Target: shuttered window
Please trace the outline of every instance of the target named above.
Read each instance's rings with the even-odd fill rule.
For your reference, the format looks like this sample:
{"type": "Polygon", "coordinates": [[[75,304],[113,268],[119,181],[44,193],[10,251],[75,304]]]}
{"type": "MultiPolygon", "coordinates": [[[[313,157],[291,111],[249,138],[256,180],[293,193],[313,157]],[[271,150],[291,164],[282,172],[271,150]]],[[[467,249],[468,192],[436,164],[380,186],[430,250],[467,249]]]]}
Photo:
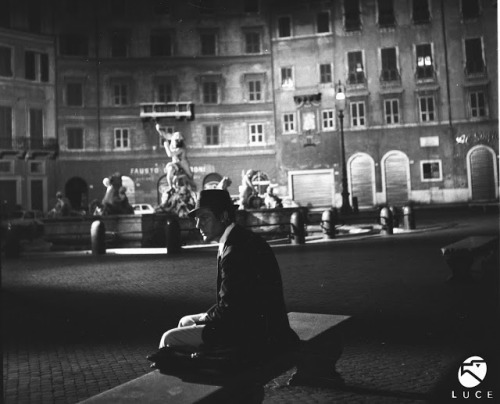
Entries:
{"type": "Polygon", "coordinates": [[[315,171],[299,173],[291,173],[291,177],[292,199],[302,206],[311,206],[315,207],[324,206],[332,206],[333,202],[333,179],[332,170],[322,172],[315,171]]]}
{"type": "Polygon", "coordinates": [[[482,147],[474,150],[470,155],[471,185],[472,195],[472,199],[476,201],[481,200],[491,200],[495,199],[495,189],[494,168],[493,155],[485,148],[482,147]]]}
{"type": "Polygon", "coordinates": [[[406,203],[408,200],[408,160],[403,154],[395,153],[387,157],[384,165],[386,185],[386,197],[387,203],[397,205],[406,203]]]}
{"type": "Polygon", "coordinates": [[[374,204],[374,185],[375,181],[374,177],[372,161],[368,155],[360,155],[353,159],[350,164],[350,170],[351,176],[350,180],[351,186],[351,192],[352,196],[357,198],[359,207],[372,207],[374,204]]]}

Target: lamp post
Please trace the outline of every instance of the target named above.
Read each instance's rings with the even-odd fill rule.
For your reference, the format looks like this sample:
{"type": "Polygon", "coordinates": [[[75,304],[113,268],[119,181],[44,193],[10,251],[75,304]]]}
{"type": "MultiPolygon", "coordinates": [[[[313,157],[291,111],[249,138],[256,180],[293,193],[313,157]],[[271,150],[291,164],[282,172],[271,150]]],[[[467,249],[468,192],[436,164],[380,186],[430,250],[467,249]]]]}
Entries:
{"type": "Polygon", "coordinates": [[[335,103],[338,114],[340,126],[341,151],[342,161],[342,205],[340,211],[343,214],[350,213],[352,212],[352,208],[349,201],[349,197],[347,177],[347,170],[345,153],[344,136],[343,124],[344,114],[345,104],[346,106],[345,91],[339,79],[339,81],[337,88],[336,98],[335,103]]]}

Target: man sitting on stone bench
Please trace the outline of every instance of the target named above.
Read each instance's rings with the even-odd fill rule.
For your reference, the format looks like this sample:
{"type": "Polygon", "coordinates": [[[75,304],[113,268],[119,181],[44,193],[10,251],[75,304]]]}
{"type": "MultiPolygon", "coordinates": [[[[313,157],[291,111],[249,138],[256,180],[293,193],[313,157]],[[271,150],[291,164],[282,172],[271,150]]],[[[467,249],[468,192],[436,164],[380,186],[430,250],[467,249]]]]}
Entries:
{"type": "Polygon", "coordinates": [[[290,327],[284,301],[280,270],[273,252],[267,242],[254,233],[235,224],[235,208],[227,190],[212,189],[201,191],[195,208],[188,215],[196,219],[196,225],[206,242],[216,241],[220,242],[217,260],[217,296],[216,303],[204,313],[188,315],[180,319],[178,327],[165,332],[160,341],[160,350],[147,358],[160,370],[175,368],[179,352],[194,353],[194,357],[200,352],[215,352],[226,349],[246,353],[246,357],[254,360],[295,347],[299,340],[296,334],[290,327]]]}

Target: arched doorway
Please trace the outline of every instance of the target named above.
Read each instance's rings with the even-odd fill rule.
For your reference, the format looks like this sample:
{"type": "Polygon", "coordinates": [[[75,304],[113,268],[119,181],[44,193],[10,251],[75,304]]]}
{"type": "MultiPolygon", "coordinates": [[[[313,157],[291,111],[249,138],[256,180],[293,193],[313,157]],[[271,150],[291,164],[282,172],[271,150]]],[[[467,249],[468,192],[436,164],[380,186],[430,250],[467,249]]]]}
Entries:
{"type": "Polygon", "coordinates": [[[65,188],[64,194],[69,200],[71,204],[73,209],[78,210],[88,210],[88,186],[85,180],[79,177],[74,177],[67,181],[65,188]]]}
{"type": "Polygon", "coordinates": [[[497,191],[496,187],[497,181],[497,172],[495,154],[491,148],[483,145],[474,146],[468,153],[467,158],[467,163],[469,183],[470,195],[472,201],[489,201],[497,199],[497,191]]]}
{"type": "Polygon", "coordinates": [[[350,191],[352,197],[356,197],[358,202],[358,207],[373,207],[375,203],[375,167],[373,159],[368,154],[362,153],[358,153],[350,158],[348,166],[349,166],[351,190],[350,191]]]}
{"type": "Polygon", "coordinates": [[[409,181],[409,159],[403,152],[397,151],[392,151],[387,153],[382,160],[382,176],[387,204],[396,205],[406,204],[409,199],[410,182],[409,181]]]}

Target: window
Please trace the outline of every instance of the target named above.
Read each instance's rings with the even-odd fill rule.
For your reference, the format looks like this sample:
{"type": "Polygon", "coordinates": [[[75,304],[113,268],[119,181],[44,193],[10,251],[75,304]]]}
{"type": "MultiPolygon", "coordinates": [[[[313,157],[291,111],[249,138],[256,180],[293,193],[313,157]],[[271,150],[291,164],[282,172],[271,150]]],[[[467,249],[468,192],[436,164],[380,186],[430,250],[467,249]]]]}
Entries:
{"type": "Polygon", "coordinates": [[[262,101],[262,82],[259,80],[253,80],[248,82],[248,87],[249,101],[252,102],[262,101]]]}
{"type": "Polygon", "coordinates": [[[9,47],[4,46],[0,46],[0,76],[7,77],[12,77],[13,75],[12,64],[12,49],[9,47]]]}
{"type": "Polygon", "coordinates": [[[463,20],[465,20],[477,18],[480,16],[480,9],[479,0],[461,0],[461,11],[463,20]]]}
{"type": "Polygon", "coordinates": [[[80,150],[84,148],[83,145],[83,128],[76,127],[66,128],[67,140],[67,149],[70,150],[80,150]]]}
{"type": "Polygon", "coordinates": [[[324,11],[317,14],[317,22],[316,20],[317,26],[317,33],[326,33],[330,32],[330,17],[329,12],[325,11],[324,11]]]}
{"type": "Polygon", "coordinates": [[[291,21],[290,17],[286,16],[283,16],[278,18],[278,37],[280,38],[284,38],[291,37],[291,21]]]}
{"type": "Polygon", "coordinates": [[[245,35],[245,53],[249,54],[254,53],[260,53],[261,51],[261,44],[260,33],[256,32],[246,32],[245,35]]]}
{"type": "Polygon", "coordinates": [[[394,11],[393,0],[377,0],[378,10],[378,23],[380,27],[391,27],[395,26],[395,18],[394,11]]]}
{"type": "Polygon", "coordinates": [[[88,39],[86,36],[77,34],[67,34],[60,37],[60,54],[67,56],[88,56],[88,39]]]}
{"type": "Polygon", "coordinates": [[[166,15],[170,14],[171,10],[171,1],[169,0],[154,0],[152,9],[154,14],[161,15],[166,15]]]}
{"type": "Polygon", "coordinates": [[[82,83],[76,82],[66,83],[66,106],[83,106],[83,87],[82,83]]]}
{"type": "Polygon", "coordinates": [[[113,96],[112,103],[112,104],[116,106],[128,105],[129,103],[129,89],[127,84],[125,83],[121,83],[117,82],[112,85],[113,96]]]}
{"type": "Polygon", "coordinates": [[[283,133],[286,134],[291,133],[295,133],[296,131],[296,124],[295,113],[285,113],[287,114],[283,114],[283,133]]]}
{"type": "Polygon", "coordinates": [[[245,0],[244,3],[244,12],[247,13],[258,13],[259,11],[259,0],[245,0]]]}
{"type": "Polygon", "coordinates": [[[130,149],[129,136],[129,131],[128,129],[120,128],[115,128],[114,131],[114,145],[115,149],[130,149]]]}
{"type": "Polygon", "coordinates": [[[12,149],[12,108],[8,106],[0,106],[0,148],[5,149],[12,149]]]}
{"type": "Polygon", "coordinates": [[[321,64],[320,67],[320,83],[331,83],[332,81],[332,68],[331,64],[321,64]]]}
{"type": "Polygon", "coordinates": [[[39,174],[37,175],[45,174],[45,166],[44,162],[40,161],[31,161],[29,164],[29,173],[32,174],[39,174]]]}
{"type": "Polygon", "coordinates": [[[209,33],[208,32],[200,34],[201,51],[201,55],[206,56],[211,56],[216,55],[217,51],[217,37],[216,33],[211,32],[209,33]]]}
{"type": "Polygon", "coordinates": [[[418,24],[427,23],[430,21],[430,14],[428,0],[413,0],[412,18],[414,23],[414,24],[418,24]]]}
{"type": "Polygon", "coordinates": [[[384,106],[385,120],[386,124],[396,124],[400,122],[399,107],[399,100],[397,99],[388,99],[384,100],[384,106]]]}
{"type": "Polygon", "coordinates": [[[418,79],[428,79],[434,77],[434,72],[432,56],[432,49],[430,44],[416,45],[417,65],[416,73],[418,79]]]}
{"type": "Polygon", "coordinates": [[[350,102],[351,122],[351,127],[364,127],[365,125],[365,102],[363,101],[359,101],[355,102],[350,102]]]}
{"type": "Polygon", "coordinates": [[[43,148],[43,134],[44,130],[43,125],[44,125],[43,118],[43,110],[38,108],[31,108],[29,111],[29,135],[30,139],[31,147],[39,149],[43,148]]]}
{"type": "Polygon", "coordinates": [[[152,57],[161,56],[173,56],[173,42],[171,33],[167,31],[153,31],[150,36],[150,52],[152,57]]]}
{"type": "Polygon", "coordinates": [[[218,103],[218,83],[216,82],[211,81],[207,81],[202,83],[202,100],[204,104],[214,104],[218,103]]]}
{"type": "Polygon", "coordinates": [[[259,123],[260,124],[250,124],[249,127],[249,140],[250,144],[263,144],[264,142],[264,128],[263,124],[259,123]]]}
{"type": "Polygon", "coordinates": [[[28,80],[46,82],[48,82],[49,78],[49,65],[48,54],[35,52],[31,51],[25,51],[25,78],[28,80]]]}
{"type": "Polygon", "coordinates": [[[359,0],[344,0],[344,25],[346,31],[356,31],[361,29],[360,9],[359,0]]]}
{"type": "Polygon", "coordinates": [[[281,84],[282,88],[293,88],[294,86],[293,74],[292,69],[291,67],[282,67],[281,70],[281,84]]]}
{"type": "Polygon", "coordinates": [[[13,162],[11,161],[1,161],[0,159],[0,173],[4,173],[2,174],[9,173],[13,173],[13,162]]]}
{"type": "Polygon", "coordinates": [[[396,48],[382,48],[381,51],[381,56],[382,68],[381,81],[395,81],[400,79],[397,63],[396,48]]]}
{"type": "Polygon", "coordinates": [[[426,181],[442,181],[442,169],[440,160],[428,160],[420,162],[421,172],[421,180],[425,182],[426,181]]]}
{"type": "Polygon", "coordinates": [[[172,102],[174,97],[173,96],[173,86],[171,82],[169,81],[164,81],[166,82],[161,82],[157,84],[157,89],[156,98],[158,102],[172,102]]]}
{"type": "Polygon", "coordinates": [[[476,118],[485,117],[487,114],[486,109],[485,94],[481,90],[476,92],[472,92],[469,94],[470,108],[470,113],[471,117],[476,118]]]}
{"type": "Polygon", "coordinates": [[[322,129],[325,131],[330,131],[335,129],[335,114],[334,110],[323,110],[322,113],[322,129]]]}
{"type": "Polygon", "coordinates": [[[465,39],[466,70],[466,75],[481,74],[485,73],[485,65],[483,57],[483,51],[482,42],[481,38],[471,38],[469,39],[465,39]]]}
{"type": "Polygon", "coordinates": [[[205,144],[208,145],[218,145],[220,144],[219,131],[219,126],[217,125],[208,125],[206,126],[205,127],[205,144]]]}
{"type": "Polygon", "coordinates": [[[361,84],[365,82],[364,67],[363,69],[362,51],[356,51],[352,52],[348,52],[348,84],[361,84]]]}
{"type": "Polygon", "coordinates": [[[434,121],[435,119],[435,114],[434,97],[432,96],[423,96],[419,98],[419,107],[420,121],[423,122],[427,122],[434,121]]]}
{"type": "Polygon", "coordinates": [[[111,57],[127,57],[129,50],[129,35],[127,32],[119,31],[114,31],[111,36],[111,57]]]}

